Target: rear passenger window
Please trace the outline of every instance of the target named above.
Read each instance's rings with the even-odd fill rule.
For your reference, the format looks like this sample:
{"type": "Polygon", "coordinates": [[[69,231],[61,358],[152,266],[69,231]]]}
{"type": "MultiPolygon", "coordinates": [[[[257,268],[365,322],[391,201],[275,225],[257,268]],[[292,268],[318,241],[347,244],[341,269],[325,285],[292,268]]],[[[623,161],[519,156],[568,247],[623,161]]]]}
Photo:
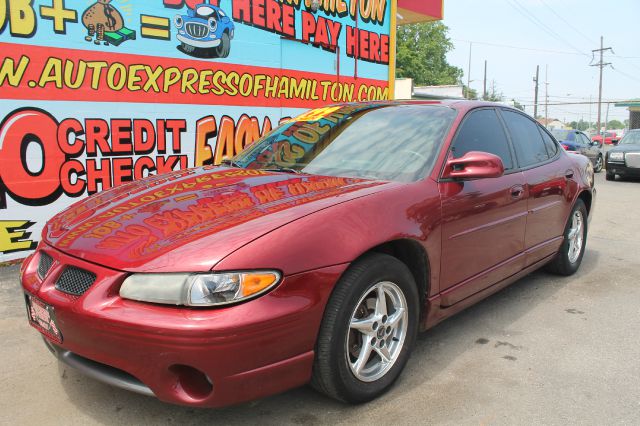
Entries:
{"type": "Polygon", "coordinates": [[[502,159],[505,170],[514,168],[513,161],[506,136],[503,127],[498,118],[494,109],[483,109],[472,112],[467,116],[462,124],[453,144],[452,150],[454,158],[459,158],[471,151],[478,151],[487,152],[496,155],[502,159]]]}
{"type": "Polygon", "coordinates": [[[558,150],[558,146],[556,142],[552,139],[546,131],[541,128],[539,128],[540,133],[542,136],[542,138],[548,154],[550,158],[554,157],[557,154],[558,150]]]}
{"type": "Polygon", "coordinates": [[[538,124],[521,114],[505,110],[502,113],[511,136],[520,167],[525,167],[546,161],[550,158],[538,128],[538,124]]]}

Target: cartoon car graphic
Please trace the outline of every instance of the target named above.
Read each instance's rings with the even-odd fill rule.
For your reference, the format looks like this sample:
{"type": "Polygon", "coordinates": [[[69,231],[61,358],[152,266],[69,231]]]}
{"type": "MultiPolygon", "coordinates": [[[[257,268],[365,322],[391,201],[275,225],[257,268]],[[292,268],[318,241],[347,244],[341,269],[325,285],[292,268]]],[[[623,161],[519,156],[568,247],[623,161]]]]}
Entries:
{"type": "Polygon", "coordinates": [[[177,38],[181,43],[178,49],[189,55],[199,57],[219,57],[224,58],[229,56],[231,44],[230,43],[234,36],[234,24],[222,9],[216,6],[208,4],[199,4],[193,9],[189,9],[186,15],[176,15],[174,19],[174,24],[178,31],[177,38]]]}

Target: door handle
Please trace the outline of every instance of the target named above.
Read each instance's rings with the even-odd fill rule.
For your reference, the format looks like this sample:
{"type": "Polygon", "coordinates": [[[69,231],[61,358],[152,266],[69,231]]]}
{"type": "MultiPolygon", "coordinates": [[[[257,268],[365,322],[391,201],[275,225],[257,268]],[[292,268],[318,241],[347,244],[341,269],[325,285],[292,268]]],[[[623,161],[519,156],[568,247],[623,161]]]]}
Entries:
{"type": "Polygon", "coordinates": [[[568,180],[569,179],[573,178],[574,174],[574,171],[572,170],[568,170],[565,172],[565,176],[568,180]]]}
{"type": "Polygon", "coordinates": [[[524,193],[524,187],[521,185],[516,185],[512,187],[511,186],[510,191],[511,196],[513,199],[517,199],[521,197],[524,193]]]}

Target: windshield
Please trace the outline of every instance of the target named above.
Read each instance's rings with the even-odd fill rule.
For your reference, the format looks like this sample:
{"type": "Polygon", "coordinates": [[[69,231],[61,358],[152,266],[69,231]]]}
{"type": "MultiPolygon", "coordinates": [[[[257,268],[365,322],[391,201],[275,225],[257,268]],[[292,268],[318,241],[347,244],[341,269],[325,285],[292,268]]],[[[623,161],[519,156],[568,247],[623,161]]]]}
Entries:
{"type": "Polygon", "coordinates": [[[632,145],[640,145],[640,131],[631,131],[624,136],[619,143],[619,144],[632,145]]]}
{"type": "Polygon", "coordinates": [[[555,129],[551,131],[553,132],[552,133],[555,138],[560,141],[564,141],[566,140],[571,141],[575,140],[575,133],[571,132],[568,130],[555,129]]]}
{"type": "Polygon", "coordinates": [[[456,115],[455,111],[447,107],[418,105],[393,105],[367,104],[326,107],[310,111],[282,125],[233,158],[233,164],[244,168],[282,171],[330,176],[350,177],[381,180],[413,181],[426,177],[426,172],[432,165],[439,148],[456,115]]]}

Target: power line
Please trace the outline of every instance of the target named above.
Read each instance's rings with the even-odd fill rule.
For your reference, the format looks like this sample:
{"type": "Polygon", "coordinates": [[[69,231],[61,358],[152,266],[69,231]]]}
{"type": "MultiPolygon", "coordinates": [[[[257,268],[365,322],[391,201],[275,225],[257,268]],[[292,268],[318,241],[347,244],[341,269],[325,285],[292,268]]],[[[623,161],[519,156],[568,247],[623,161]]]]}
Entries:
{"type": "Polygon", "coordinates": [[[533,23],[539,29],[545,30],[557,40],[562,42],[577,52],[581,54],[586,54],[565,39],[561,36],[554,30],[543,22],[530,12],[516,0],[507,0],[510,6],[511,6],[523,16],[533,23]]]}
{"type": "Polygon", "coordinates": [[[615,54],[616,53],[612,51],[614,57],[622,60],[633,67],[640,71],[640,67],[639,66],[624,58],[615,54]]]}
{"type": "Polygon", "coordinates": [[[590,38],[590,37],[586,35],[580,30],[576,27],[571,24],[571,23],[558,13],[550,6],[544,1],[546,0],[540,0],[541,3],[548,9],[557,17],[561,20],[580,35],[586,40],[590,43],[596,44],[594,43],[597,43],[590,38]]]}
{"type": "Polygon", "coordinates": [[[533,51],[537,52],[559,54],[566,55],[591,56],[585,53],[579,53],[568,51],[563,51],[547,49],[535,48],[503,44],[470,40],[452,38],[452,40],[460,42],[468,43],[472,43],[480,45],[484,45],[494,47],[506,48],[518,50],[529,51],[533,51]]]}
{"type": "MultiPolygon", "coordinates": [[[[582,102],[566,102],[550,103],[547,105],[552,106],[573,105],[588,105],[595,104],[599,103],[595,101],[590,102],[586,101],[582,102]]],[[[600,103],[605,104],[613,104],[628,101],[625,99],[620,99],[622,100],[603,101],[600,103]]],[[[532,103],[530,104],[524,104],[522,105],[529,106],[533,106],[534,104],[532,103]]]]}
{"type": "Polygon", "coordinates": [[[640,79],[639,79],[624,72],[612,66],[611,64],[611,68],[616,72],[622,75],[627,78],[635,81],[639,83],[640,83],[640,79]]]}

